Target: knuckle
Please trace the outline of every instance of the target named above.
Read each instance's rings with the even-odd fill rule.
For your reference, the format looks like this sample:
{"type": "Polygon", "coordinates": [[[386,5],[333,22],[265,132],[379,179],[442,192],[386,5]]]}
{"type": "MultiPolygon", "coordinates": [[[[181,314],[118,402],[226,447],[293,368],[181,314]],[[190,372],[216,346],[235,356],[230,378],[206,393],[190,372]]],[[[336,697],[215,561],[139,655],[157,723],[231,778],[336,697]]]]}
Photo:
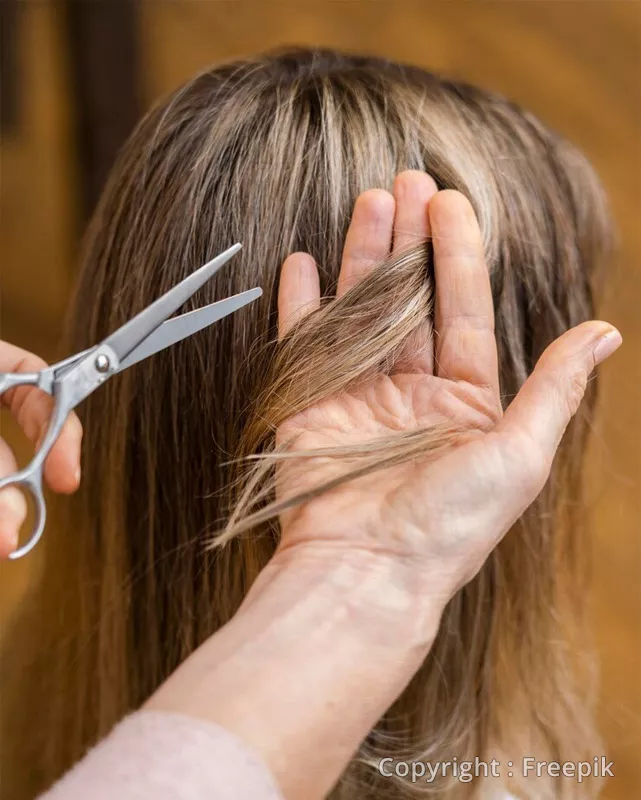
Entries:
{"type": "Polygon", "coordinates": [[[37,436],[43,431],[43,427],[49,419],[53,405],[53,399],[36,388],[32,387],[18,387],[10,405],[10,410],[14,417],[29,439],[35,441],[37,436]]]}
{"type": "Polygon", "coordinates": [[[26,354],[16,365],[13,372],[20,373],[27,373],[40,371],[48,366],[46,362],[41,358],[32,354],[26,354]]]}

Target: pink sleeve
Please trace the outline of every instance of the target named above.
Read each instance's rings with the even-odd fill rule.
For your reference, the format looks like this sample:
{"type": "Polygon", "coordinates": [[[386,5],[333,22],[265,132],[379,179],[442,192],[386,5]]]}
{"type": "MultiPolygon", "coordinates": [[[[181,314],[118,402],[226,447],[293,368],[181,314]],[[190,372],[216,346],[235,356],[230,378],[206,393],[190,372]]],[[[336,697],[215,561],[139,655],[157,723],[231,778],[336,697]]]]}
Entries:
{"type": "Polygon", "coordinates": [[[234,735],[214,724],[178,714],[146,711],[139,711],[122,720],[108,736],[93,749],[67,774],[39,799],[42,800],[141,800],[236,800],[284,800],[281,793],[267,768],[256,754],[234,735]]]}

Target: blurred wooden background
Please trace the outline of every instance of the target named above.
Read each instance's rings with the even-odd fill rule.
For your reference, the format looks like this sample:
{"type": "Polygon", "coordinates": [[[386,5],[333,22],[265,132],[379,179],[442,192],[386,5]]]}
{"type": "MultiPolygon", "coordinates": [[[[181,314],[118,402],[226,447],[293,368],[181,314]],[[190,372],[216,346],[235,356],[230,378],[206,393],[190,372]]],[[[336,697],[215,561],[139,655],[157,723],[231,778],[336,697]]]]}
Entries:
{"type": "MultiPolygon", "coordinates": [[[[594,590],[589,598],[601,664],[601,725],[617,776],[604,789],[605,800],[629,800],[641,787],[641,643],[641,423],[641,4],[635,0],[441,0],[315,0],[292,2],[273,0],[149,0],[136,6],[126,0],[1,2],[3,82],[2,155],[0,222],[2,269],[2,337],[53,359],[73,276],[78,237],[115,145],[150,102],[212,62],[284,44],[319,44],[383,55],[454,74],[511,96],[582,147],[599,171],[609,193],[621,237],[621,251],[600,304],[600,316],[619,326],[626,345],[603,369],[601,412],[590,457],[592,526],[584,544],[594,552],[594,590]]],[[[0,567],[0,608],[3,626],[38,571],[38,556],[0,567]]],[[[15,442],[15,430],[3,417],[3,434],[15,442]]]]}

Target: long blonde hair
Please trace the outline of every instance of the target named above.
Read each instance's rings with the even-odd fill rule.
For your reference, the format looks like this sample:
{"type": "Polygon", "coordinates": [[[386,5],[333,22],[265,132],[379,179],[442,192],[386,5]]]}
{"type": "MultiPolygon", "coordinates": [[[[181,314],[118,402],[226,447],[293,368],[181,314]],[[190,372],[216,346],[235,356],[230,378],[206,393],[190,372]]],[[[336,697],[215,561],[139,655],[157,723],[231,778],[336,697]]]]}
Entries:
{"type": "MultiPolygon", "coordinates": [[[[308,251],[319,263],[323,293],[334,292],[347,227],[356,195],[371,187],[388,188],[402,169],[427,170],[441,188],[457,188],[470,198],[480,221],[494,294],[502,395],[508,404],[548,343],[566,329],[592,316],[592,286],[608,246],[609,226],[603,194],[591,168],[579,152],[513,103],[485,91],[396,63],[326,51],[291,50],[215,67],[192,80],[153,109],[138,126],[118,159],[88,232],[68,337],[69,352],[92,345],[192,270],[237,240],[244,244],[241,254],[193,299],[193,307],[258,284],[264,288],[264,300],[113,379],[80,408],[85,429],[82,488],[74,501],[72,522],[48,532],[45,577],[25,614],[33,634],[29,656],[12,654],[22,673],[17,705],[6,704],[5,742],[16,751],[4,775],[25,795],[53,780],[128,711],[137,707],[194,648],[229,619],[277,546],[278,518],[258,516],[239,534],[248,508],[235,516],[224,547],[208,548],[212,533],[224,526],[256,471],[237,471],[236,459],[271,450],[275,428],[290,412],[394,361],[400,344],[431,315],[432,279],[429,243],[381,267],[337,311],[324,307],[278,346],[275,334],[279,265],[294,250],[308,251]],[[28,763],[33,782],[19,775],[18,758],[28,763]],[[26,721],[26,732],[16,730],[18,714],[26,721]]],[[[470,797],[476,784],[447,781],[429,786],[385,779],[370,765],[377,753],[405,759],[458,761],[501,753],[562,761],[595,755],[584,679],[576,680],[575,637],[566,607],[581,548],[576,548],[580,467],[594,395],[593,382],[582,411],[568,429],[548,487],[485,563],[479,575],[449,602],[432,652],[411,684],[369,737],[334,791],[337,798],[401,798],[439,787],[453,797],[470,797]]],[[[522,797],[561,796],[540,781],[533,789],[516,783],[522,797]]],[[[394,460],[416,457],[416,441],[395,443],[394,460]]],[[[271,499],[267,470],[258,475],[259,508],[271,499]]],[[[387,441],[370,464],[385,463],[387,441]]]]}

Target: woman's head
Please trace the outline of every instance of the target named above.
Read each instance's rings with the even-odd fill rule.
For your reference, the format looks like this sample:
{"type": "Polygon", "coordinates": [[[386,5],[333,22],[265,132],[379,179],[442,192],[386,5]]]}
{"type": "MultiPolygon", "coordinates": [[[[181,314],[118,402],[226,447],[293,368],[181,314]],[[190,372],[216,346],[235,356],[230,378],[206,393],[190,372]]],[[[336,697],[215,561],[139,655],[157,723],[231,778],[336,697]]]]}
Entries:
{"type": "MultiPolygon", "coordinates": [[[[195,78],[150,112],[131,137],[118,160],[88,234],[71,324],[70,346],[78,350],[99,340],[185,275],[237,240],[244,249],[192,302],[196,306],[260,284],[264,299],[110,382],[85,404],[84,480],[74,525],[50,538],[55,551],[75,553],[59,574],[77,571],[65,622],[70,645],[60,667],[65,705],[48,709],[61,746],[51,745],[51,761],[57,770],[128,710],[139,704],[196,645],[230,617],[277,545],[278,525],[260,525],[217,550],[205,549],[213,532],[225,524],[244,486],[233,459],[268,448],[283,414],[328,389],[328,330],[338,338],[346,321],[320,314],[317,340],[305,329],[308,364],[300,384],[277,349],[275,308],[279,266],[295,250],[309,251],[319,265],[323,292],[334,290],[350,213],[358,193],[373,187],[390,188],[397,173],[409,168],[430,172],[440,188],[457,188],[471,199],[481,225],[494,294],[502,394],[507,404],[547,343],[569,327],[591,316],[591,284],[607,246],[608,223],[599,183],[581,155],[532,116],[488,92],[396,63],[323,51],[292,50],[217,67],[195,78]],[[73,538],[73,550],[60,546],[64,537],[73,538]]],[[[569,538],[561,536],[581,453],[586,416],[574,422],[550,486],[469,585],[450,603],[430,659],[363,749],[364,757],[382,741],[387,752],[436,759],[466,758],[516,746],[519,736],[542,756],[574,755],[585,730],[559,639],[559,611],[569,538]]],[[[423,245],[407,258],[385,264],[359,290],[371,319],[378,320],[377,339],[364,347],[369,359],[393,359],[399,339],[431,312],[430,250],[423,245]],[[421,304],[409,323],[405,309],[419,294],[421,304]]],[[[355,352],[347,338],[332,360],[332,390],[358,377],[363,351],[355,352]]],[[[355,763],[338,791],[346,798],[371,796],[351,782],[362,776],[376,798],[392,788],[355,763]]]]}

